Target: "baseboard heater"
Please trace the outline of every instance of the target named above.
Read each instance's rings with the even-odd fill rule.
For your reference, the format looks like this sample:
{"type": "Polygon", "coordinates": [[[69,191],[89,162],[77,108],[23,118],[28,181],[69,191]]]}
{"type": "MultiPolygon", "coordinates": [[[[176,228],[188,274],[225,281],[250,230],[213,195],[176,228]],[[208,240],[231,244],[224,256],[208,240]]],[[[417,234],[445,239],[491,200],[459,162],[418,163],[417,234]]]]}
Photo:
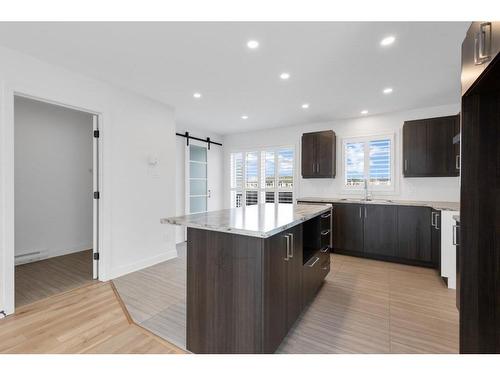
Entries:
{"type": "Polygon", "coordinates": [[[19,265],[33,262],[48,258],[48,251],[46,250],[42,250],[40,251],[35,251],[15,256],[15,265],[19,265]]]}

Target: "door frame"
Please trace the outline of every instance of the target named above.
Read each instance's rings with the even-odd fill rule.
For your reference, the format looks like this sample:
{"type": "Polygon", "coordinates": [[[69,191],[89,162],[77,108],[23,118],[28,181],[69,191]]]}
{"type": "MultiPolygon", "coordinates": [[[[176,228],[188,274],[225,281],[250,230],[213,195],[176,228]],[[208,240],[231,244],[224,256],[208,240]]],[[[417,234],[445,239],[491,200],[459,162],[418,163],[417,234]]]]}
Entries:
{"type": "Polygon", "coordinates": [[[12,87],[5,85],[0,93],[0,107],[2,111],[0,120],[0,137],[1,145],[0,160],[3,170],[0,170],[0,195],[3,211],[0,215],[0,239],[3,235],[3,252],[0,247],[0,310],[9,315],[15,312],[15,207],[14,198],[15,194],[14,173],[14,100],[16,96],[30,99],[45,103],[88,113],[96,117],[100,133],[97,150],[93,153],[95,161],[99,167],[96,176],[99,183],[100,197],[98,204],[99,208],[93,219],[93,228],[97,229],[97,236],[93,236],[100,254],[98,267],[95,275],[98,280],[105,280],[105,272],[103,268],[103,236],[99,235],[103,233],[104,218],[103,211],[103,162],[102,131],[104,123],[102,112],[57,101],[38,95],[29,93],[30,90],[17,90],[12,87]]]}

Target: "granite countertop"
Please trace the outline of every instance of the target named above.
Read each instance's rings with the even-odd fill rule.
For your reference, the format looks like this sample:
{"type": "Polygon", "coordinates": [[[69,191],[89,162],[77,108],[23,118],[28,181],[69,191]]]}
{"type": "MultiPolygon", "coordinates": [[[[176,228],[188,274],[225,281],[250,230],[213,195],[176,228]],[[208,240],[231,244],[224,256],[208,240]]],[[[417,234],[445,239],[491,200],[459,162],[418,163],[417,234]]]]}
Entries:
{"type": "Polygon", "coordinates": [[[161,224],[166,224],[183,225],[189,227],[222,232],[226,232],[257,237],[266,238],[330,210],[331,206],[321,205],[315,205],[277,204],[270,203],[208,212],[160,219],[161,224]]]}
{"type": "Polygon", "coordinates": [[[297,201],[306,202],[333,203],[350,203],[373,204],[394,205],[417,206],[430,207],[434,209],[439,210],[460,211],[460,202],[446,202],[424,201],[395,200],[391,199],[377,198],[370,201],[366,201],[362,199],[356,198],[329,198],[307,197],[297,199],[297,201]]]}

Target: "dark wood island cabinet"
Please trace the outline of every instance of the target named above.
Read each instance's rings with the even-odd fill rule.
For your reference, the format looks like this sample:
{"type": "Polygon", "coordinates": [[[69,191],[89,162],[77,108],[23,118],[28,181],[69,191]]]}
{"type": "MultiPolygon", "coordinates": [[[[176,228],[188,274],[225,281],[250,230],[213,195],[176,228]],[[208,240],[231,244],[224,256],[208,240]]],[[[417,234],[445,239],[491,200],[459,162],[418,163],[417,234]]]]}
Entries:
{"type": "Polygon", "coordinates": [[[217,211],[166,219],[162,222],[187,226],[187,350],[196,353],[274,353],[305,307],[315,295],[330,269],[329,241],[322,247],[323,227],[331,227],[331,206],[276,204],[264,204],[241,208],[217,211]]]}

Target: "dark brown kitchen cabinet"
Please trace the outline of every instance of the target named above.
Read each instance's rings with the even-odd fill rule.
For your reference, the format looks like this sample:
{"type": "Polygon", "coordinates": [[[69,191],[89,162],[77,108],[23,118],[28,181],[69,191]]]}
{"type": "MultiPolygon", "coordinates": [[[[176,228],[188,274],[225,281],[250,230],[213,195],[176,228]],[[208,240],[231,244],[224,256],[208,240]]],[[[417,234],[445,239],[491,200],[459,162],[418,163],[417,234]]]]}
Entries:
{"type": "Polygon", "coordinates": [[[397,256],[397,247],[398,243],[397,230],[397,206],[381,205],[376,204],[370,205],[368,204],[363,207],[364,223],[364,253],[367,254],[391,257],[397,256]]]}
{"type": "Polygon", "coordinates": [[[333,210],[334,214],[333,227],[334,235],[333,244],[333,248],[338,250],[352,252],[363,252],[364,243],[363,239],[364,235],[363,230],[363,209],[364,205],[348,203],[350,204],[335,204],[333,210]]]}
{"type": "Polygon", "coordinates": [[[330,268],[330,259],[329,250],[325,248],[317,252],[304,263],[303,268],[303,301],[304,305],[308,304],[311,301],[322,284],[324,279],[329,272],[330,268]]]}
{"type": "Polygon", "coordinates": [[[265,275],[264,304],[270,307],[264,310],[264,321],[265,352],[274,352],[286,335],[288,331],[300,314],[303,305],[302,294],[302,224],[270,237],[265,242],[265,253],[268,271],[265,275]]]}
{"type": "Polygon", "coordinates": [[[460,310],[459,336],[460,340],[460,353],[500,353],[500,150],[500,22],[473,22],[462,45],[462,114],[461,149],[462,153],[460,215],[460,227],[457,231],[458,243],[457,250],[459,270],[457,276],[460,310]]]}
{"type": "Polygon", "coordinates": [[[287,293],[286,298],[287,314],[286,312],[287,331],[291,328],[301,313],[303,304],[302,297],[302,285],[303,237],[302,225],[298,225],[284,232],[284,233],[290,237],[290,249],[291,249],[286,270],[286,276],[287,284],[286,289],[287,293]]]}
{"type": "Polygon", "coordinates": [[[431,208],[426,207],[404,206],[398,206],[398,240],[397,255],[399,258],[418,263],[432,264],[431,235],[431,208]]]}
{"type": "Polygon", "coordinates": [[[336,137],[334,132],[330,130],[317,132],[307,133],[302,134],[302,154],[301,152],[302,159],[301,168],[303,178],[334,178],[336,173],[336,137]]]}
{"type": "Polygon", "coordinates": [[[462,95],[468,94],[468,91],[474,89],[474,84],[480,82],[480,77],[494,60],[495,56],[500,52],[500,21],[492,22],[473,22],[468,30],[462,46],[462,68],[461,81],[462,95]]]}
{"type": "Polygon", "coordinates": [[[457,168],[457,146],[453,144],[453,139],[459,127],[459,115],[417,120],[406,121],[403,126],[403,175],[406,177],[447,177],[458,176],[459,172],[457,168]]]}

